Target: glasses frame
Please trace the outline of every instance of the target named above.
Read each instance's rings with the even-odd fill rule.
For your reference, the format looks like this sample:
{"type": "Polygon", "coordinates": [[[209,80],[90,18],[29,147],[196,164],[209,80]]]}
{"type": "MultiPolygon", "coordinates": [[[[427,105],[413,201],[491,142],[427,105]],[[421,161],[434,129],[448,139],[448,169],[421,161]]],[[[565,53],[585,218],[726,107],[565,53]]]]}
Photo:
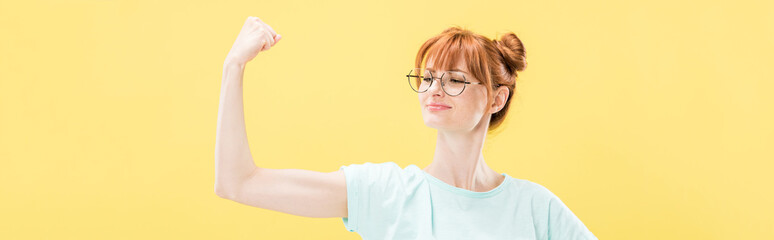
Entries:
{"type": "Polygon", "coordinates": [[[462,94],[466,88],[467,84],[476,84],[480,85],[483,83],[479,82],[468,82],[464,74],[462,74],[463,80],[464,85],[462,89],[458,94],[454,95],[448,93],[445,88],[446,84],[444,83],[443,78],[447,72],[443,72],[443,73],[440,78],[439,76],[438,78],[434,77],[432,71],[428,71],[426,72],[430,73],[430,77],[432,80],[426,90],[422,91],[419,91],[413,87],[412,82],[412,77],[420,77],[416,75],[411,75],[411,73],[415,70],[420,68],[413,68],[406,76],[409,84],[412,90],[418,93],[423,93],[430,89],[432,85],[436,80],[434,79],[439,79],[437,80],[441,83],[441,87],[443,92],[450,96],[458,96],[462,94]]]}

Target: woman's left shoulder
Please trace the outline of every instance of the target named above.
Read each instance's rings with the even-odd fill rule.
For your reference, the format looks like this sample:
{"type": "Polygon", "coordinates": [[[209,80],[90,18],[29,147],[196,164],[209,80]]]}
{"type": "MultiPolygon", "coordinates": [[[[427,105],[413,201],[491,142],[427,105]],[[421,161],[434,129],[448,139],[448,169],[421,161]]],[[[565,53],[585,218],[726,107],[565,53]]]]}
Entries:
{"type": "Polygon", "coordinates": [[[512,183],[513,181],[513,186],[517,187],[521,193],[529,195],[534,199],[542,199],[546,200],[555,199],[559,199],[553,192],[543,185],[533,181],[525,179],[511,178],[512,183]]]}

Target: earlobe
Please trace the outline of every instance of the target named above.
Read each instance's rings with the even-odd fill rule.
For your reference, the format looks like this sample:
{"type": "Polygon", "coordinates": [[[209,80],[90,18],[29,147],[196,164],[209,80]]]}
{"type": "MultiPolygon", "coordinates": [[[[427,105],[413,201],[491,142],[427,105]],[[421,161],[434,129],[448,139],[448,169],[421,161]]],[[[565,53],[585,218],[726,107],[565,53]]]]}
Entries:
{"type": "Polygon", "coordinates": [[[494,114],[498,112],[499,112],[500,109],[496,106],[492,106],[492,110],[493,109],[490,113],[490,114],[494,114]]]}

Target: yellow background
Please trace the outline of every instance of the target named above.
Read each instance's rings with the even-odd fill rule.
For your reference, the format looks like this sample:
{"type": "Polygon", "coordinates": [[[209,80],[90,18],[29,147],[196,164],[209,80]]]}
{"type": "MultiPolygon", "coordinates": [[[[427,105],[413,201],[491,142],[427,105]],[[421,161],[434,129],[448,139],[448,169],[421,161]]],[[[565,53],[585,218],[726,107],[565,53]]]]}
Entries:
{"type": "Polygon", "coordinates": [[[493,38],[511,30],[523,40],[529,65],[520,77],[510,113],[499,135],[490,135],[484,149],[485,160],[497,171],[539,183],[556,193],[599,239],[774,239],[774,173],[774,96],[774,3],[767,1],[435,1],[217,1],[1,1],[0,13],[0,239],[359,239],[358,234],[347,232],[340,218],[307,218],[256,208],[218,198],[214,192],[214,149],[222,63],[247,16],[257,16],[273,27],[284,39],[248,64],[244,83],[247,130],[256,165],[269,168],[297,168],[329,172],[351,163],[394,161],[400,165],[431,163],[436,131],[423,125],[417,98],[402,76],[412,67],[416,51],[426,39],[455,24],[493,38]]]}

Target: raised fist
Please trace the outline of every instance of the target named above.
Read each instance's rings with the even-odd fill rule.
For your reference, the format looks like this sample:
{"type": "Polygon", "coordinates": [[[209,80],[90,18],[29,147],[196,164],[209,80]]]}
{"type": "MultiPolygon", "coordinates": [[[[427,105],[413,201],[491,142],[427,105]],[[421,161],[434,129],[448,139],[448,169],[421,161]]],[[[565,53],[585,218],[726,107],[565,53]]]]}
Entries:
{"type": "Polygon", "coordinates": [[[281,38],[272,28],[257,17],[250,16],[246,20],[226,59],[229,61],[240,64],[245,64],[253,59],[259,52],[268,50],[278,42],[281,38]]]}

